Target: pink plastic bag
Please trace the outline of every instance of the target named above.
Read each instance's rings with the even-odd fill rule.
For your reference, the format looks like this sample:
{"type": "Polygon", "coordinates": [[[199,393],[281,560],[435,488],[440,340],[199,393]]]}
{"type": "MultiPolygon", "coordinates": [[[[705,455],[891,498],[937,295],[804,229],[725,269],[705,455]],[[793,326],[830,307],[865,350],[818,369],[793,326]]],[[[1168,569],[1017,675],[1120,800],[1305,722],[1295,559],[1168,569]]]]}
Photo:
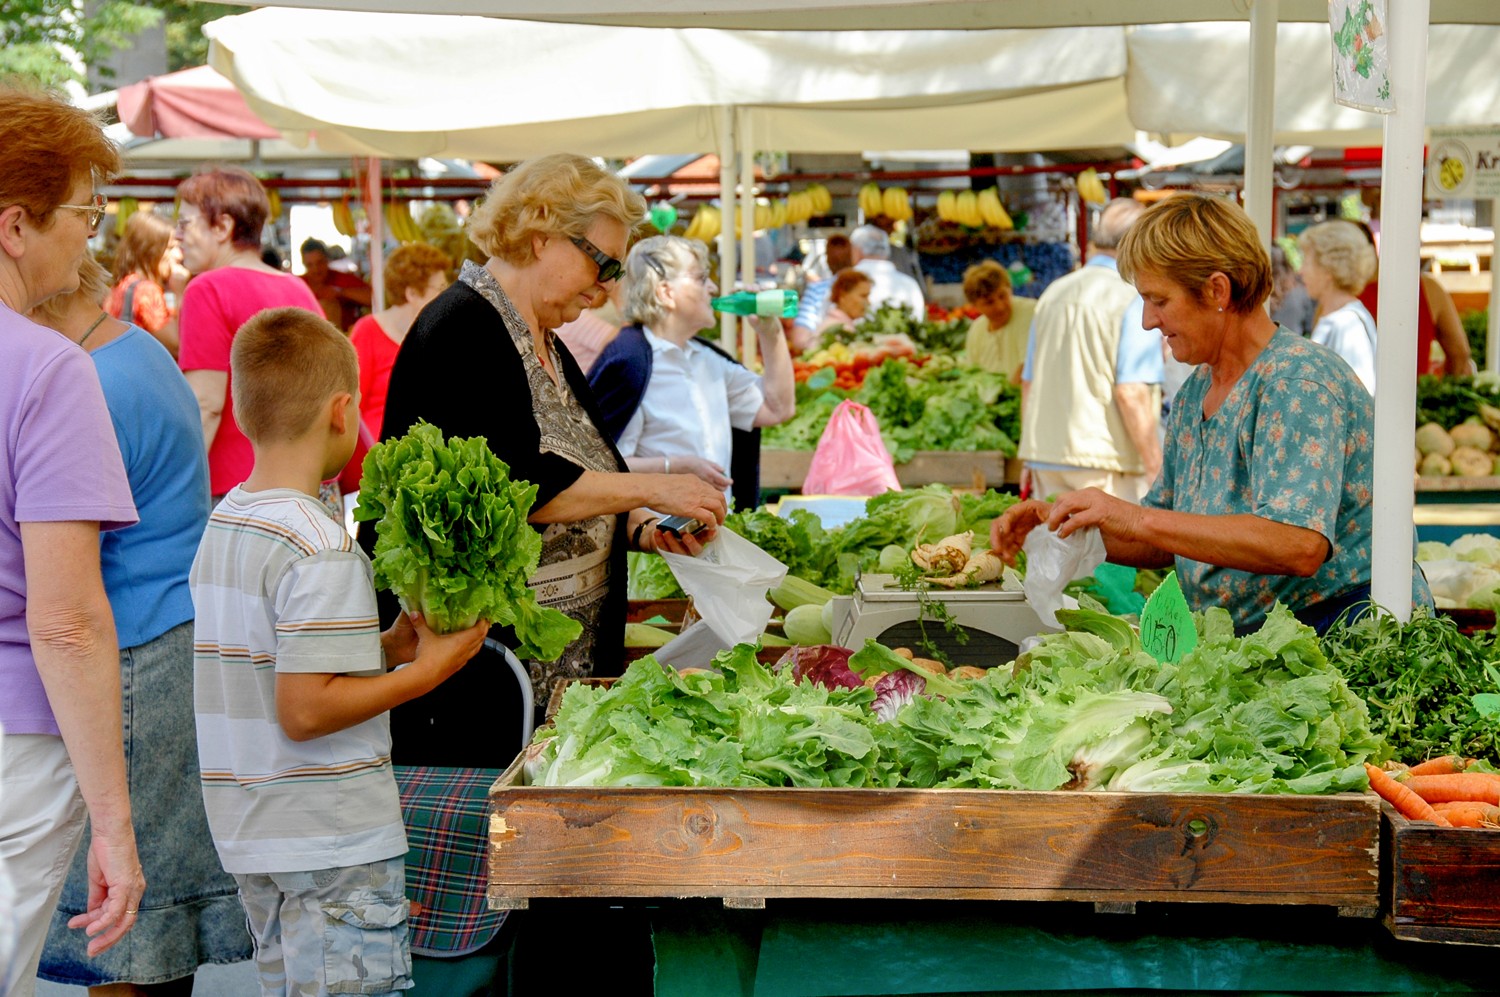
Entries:
{"type": "Polygon", "coordinates": [[[877,420],[867,406],[845,399],[834,410],[816,448],[802,490],[804,495],[844,495],[871,496],[902,488],[893,469],[893,461],[881,438],[877,420]]]}

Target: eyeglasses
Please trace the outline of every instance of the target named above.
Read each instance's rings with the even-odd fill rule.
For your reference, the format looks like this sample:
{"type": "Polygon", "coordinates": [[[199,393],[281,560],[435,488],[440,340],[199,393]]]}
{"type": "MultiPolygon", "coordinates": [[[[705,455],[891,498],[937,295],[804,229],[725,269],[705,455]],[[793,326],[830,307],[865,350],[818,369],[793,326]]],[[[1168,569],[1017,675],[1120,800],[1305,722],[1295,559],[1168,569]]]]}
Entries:
{"type": "Polygon", "coordinates": [[[602,284],[618,280],[623,272],[623,264],[617,259],[606,254],[586,238],[580,237],[572,237],[571,242],[597,264],[598,270],[597,281],[602,284]]]}
{"type": "Polygon", "coordinates": [[[90,204],[84,205],[58,204],[56,208],[85,212],[88,225],[91,234],[96,232],[104,216],[108,201],[104,194],[96,193],[92,196],[90,204]]]}

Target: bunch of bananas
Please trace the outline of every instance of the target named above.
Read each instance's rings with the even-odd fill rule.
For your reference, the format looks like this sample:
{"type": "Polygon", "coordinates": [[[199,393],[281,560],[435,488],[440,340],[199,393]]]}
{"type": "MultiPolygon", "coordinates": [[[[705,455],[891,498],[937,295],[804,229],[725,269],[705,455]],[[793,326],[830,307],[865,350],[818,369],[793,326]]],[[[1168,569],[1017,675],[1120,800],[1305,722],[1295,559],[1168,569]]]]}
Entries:
{"type": "Polygon", "coordinates": [[[404,202],[388,201],[384,207],[384,216],[387,229],[393,238],[400,243],[425,242],[425,237],[416,222],[411,216],[408,203],[404,202]]]}
{"type": "Polygon", "coordinates": [[[114,231],[117,238],[124,235],[127,222],[130,216],[138,210],[138,200],[133,197],[122,197],[117,204],[114,231]]]}
{"type": "Polygon", "coordinates": [[[332,214],[335,228],[342,236],[351,237],[355,235],[357,230],[352,210],[347,198],[332,202],[332,214]]]}
{"type": "Polygon", "coordinates": [[[1109,199],[1109,194],[1094,168],[1090,167],[1079,173],[1076,179],[1076,187],[1080,198],[1086,202],[1094,204],[1105,204],[1109,199]]]}
{"type": "Polygon", "coordinates": [[[719,209],[711,205],[704,204],[699,206],[684,233],[685,238],[698,240],[710,245],[718,236],[722,230],[722,217],[719,209]]]}
{"type": "Polygon", "coordinates": [[[858,193],[858,201],[861,212],[867,218],[884,215],[896,221],[910,220],[913,216],[909,195],[905,188],[893,187],[882,190],[876,183],[870,182],[862,186],[858,193]]]}
{"type": "Polygon", "coordinates": [[[940,193],[937,204],[937,212],[940,219],[972,228],[994,227],[1003,230],[1013,230],[1015,225],[1003,205],[995,188],[987,188],[977,193],[971,190],[957,192],[949,190],[940,193]]]}
{"type": "Polygon", "coordinates": [[[281,215],[282,207],[282,200],[278,190],[269,187],[266,191],[269,205],[269,213],[268,218],[272,221],[276,220],[281,215]]]}

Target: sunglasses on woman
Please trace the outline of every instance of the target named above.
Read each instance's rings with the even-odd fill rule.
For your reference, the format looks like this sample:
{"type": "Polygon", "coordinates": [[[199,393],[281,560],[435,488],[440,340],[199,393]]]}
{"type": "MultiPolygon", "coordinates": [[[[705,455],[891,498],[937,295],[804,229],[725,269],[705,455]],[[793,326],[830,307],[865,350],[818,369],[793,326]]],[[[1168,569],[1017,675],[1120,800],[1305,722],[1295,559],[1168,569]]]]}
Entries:
{"type": "Polygon", "coordinates": [[[598,270],[597,280],[600,284],[611,282],[619,279],[623,272],[623,264],[617,259],[606,254],[585,237],[571,237],[572,243],[597,264],[598,270]]]}
{"type": "Polygon", "coordinates": [[[106,212],[107,200],[104,194],[96,193],[92,196],[91,204],[83,205],[59,204],[56,208],[85,212],[88,225],[91,234],[96,232],[106,212]]]}

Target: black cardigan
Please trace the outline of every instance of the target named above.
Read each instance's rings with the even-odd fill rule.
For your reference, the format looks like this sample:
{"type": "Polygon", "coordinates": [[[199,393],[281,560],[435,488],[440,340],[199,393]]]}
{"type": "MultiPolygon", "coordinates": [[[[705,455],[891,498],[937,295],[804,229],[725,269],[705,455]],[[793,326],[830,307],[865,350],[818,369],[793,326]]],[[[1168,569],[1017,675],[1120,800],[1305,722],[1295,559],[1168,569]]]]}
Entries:
{"type": "MultiPolygon", "coordinates": [[[[512,476],[538,486],[534,508],[543,506],[576,481],[584,469],[564,458],[539,451],[540,438],[523,361],[495,308],[471,287],[457,281],[421,312],[401,346],[391,374],[381,439],[403,435],[419,419],[426,419],[449,437],[484,436],[497,456],[510,466],[512,476]]],[[[400,765],[503,767],[513,758],[519,741],[520,691],[507,666],[488,649],[432,692],[392,710],[393,760],[400,765]]],[[[619,514],[610,558],[611,584],[601,616],[594,675],[619,675],[622,668],[626,594],[626,514],[619,514]]],[[[567,350],[559,344],[560,372],[597,427],[603,424],[584,376],[567,350]]],[[[381,621],[386,627],[399,611],[395,599],[382,592],[381,621]]],[[[510,647],[515,643],[510,628],[496,627],[490,635],[510,647]]],[[[373,523],[360,530],[360,542],[368,552],[374,547],[373,523]]],[[[617,452],[613,453],[619,472],[628,470],[617,452]]]]}

